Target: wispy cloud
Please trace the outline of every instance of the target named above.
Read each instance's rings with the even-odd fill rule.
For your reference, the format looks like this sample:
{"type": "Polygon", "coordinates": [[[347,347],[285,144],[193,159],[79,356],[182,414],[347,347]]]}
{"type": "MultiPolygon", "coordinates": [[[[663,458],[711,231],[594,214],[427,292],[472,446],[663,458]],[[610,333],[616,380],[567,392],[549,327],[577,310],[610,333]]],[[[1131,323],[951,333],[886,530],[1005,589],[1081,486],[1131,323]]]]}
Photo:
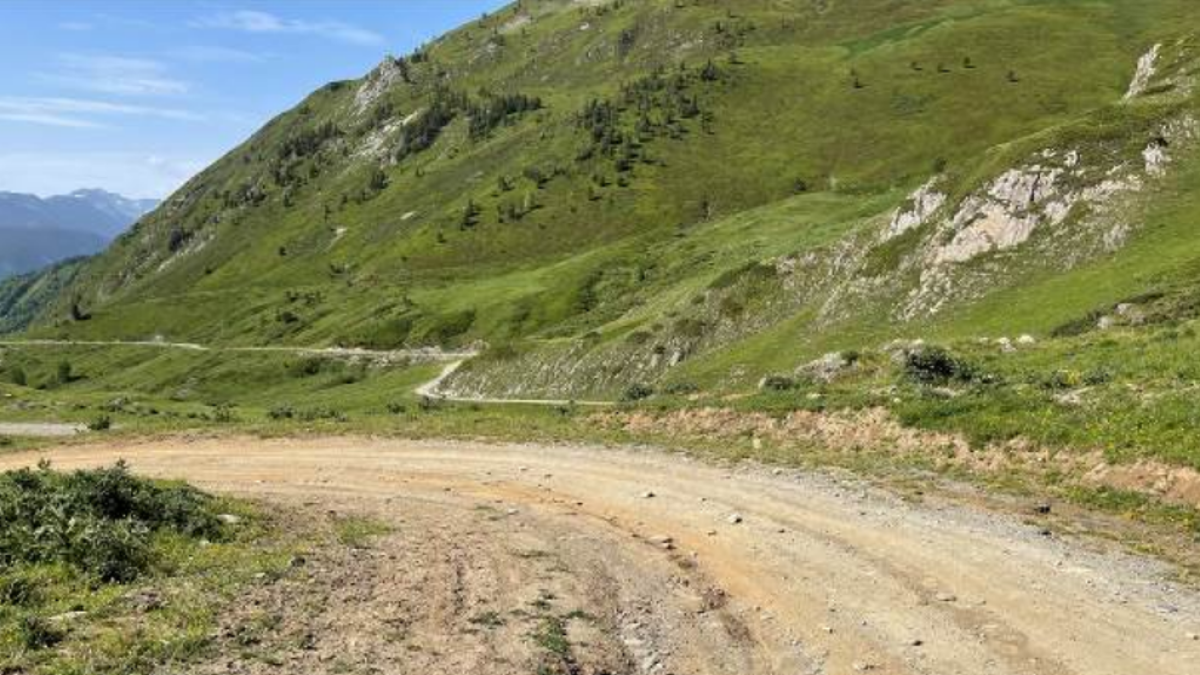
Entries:
{"type": "Polygon", "coordinates": [[[206,117],[188,111],[166,108],[121,104],[87,99],[35,97],[0,97],[0,119],[10,121],[68,128],[98,128],[106,126],[97,118],[127,116],[150,117],[181,121],[203,121],[206,117]]]}
{"type": "Polygon", "coordinates": [[[252,10],[242,10],[222,13],[192,21],[193,27],[235,30],[252,33],[279,34],[299,34],[310,35],[362,46],[380,46],[386,41],[383,36],[368,29],[338,21],[309,21],[283,18],[267,12],[252,10]]]}
{"type": "Polygon", "coordinates": [[[117,95],[174,95],[187,93],[190,88],[189,83],[170,77],[166,65],[156,60],[107,55],[62,54],[58,59],[61,67],[58,72],[42,74],[42,79],[61,85],[84,90],[117,95]]]}
{"type": "Polygon", "coordinates": [[[93,30],[95,27],[92,23],[80,21],[68,21],[57,24],[60,30],[76,32],[84,32],[93,30]]]}
{"type": "Polygon", "coordinates": [[[265,61],[270,57],[266,54],[219,46],[193,45],[179,48],[171,52],[170,56],[181,60],[199,63],[260,63],[265,61]]]}

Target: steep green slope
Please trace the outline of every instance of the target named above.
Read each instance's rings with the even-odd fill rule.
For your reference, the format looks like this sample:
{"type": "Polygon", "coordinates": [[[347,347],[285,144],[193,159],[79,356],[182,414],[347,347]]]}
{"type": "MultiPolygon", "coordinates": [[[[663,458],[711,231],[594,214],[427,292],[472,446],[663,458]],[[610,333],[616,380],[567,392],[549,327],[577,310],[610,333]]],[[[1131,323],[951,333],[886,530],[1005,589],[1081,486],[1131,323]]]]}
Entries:
{"type": "Polygon", "coordinates": [[[201,174],[86,268],[36,321],[33,334],[60,338],[170,339],[235,344],[451,345],[482,341],[494,348],[454,385],[475,392],[617,393],[634,381],[721,388],[751,386],[765,373],[787,370],[827,350],[873,344],[903,335],[961,336],[1046,331],[1108,303],[1187,277],[1196,266],[1189,226],[1198,210],[1188,143],[1194,47],[1180,31],[1194,11],[1189,1],[833,0],[525,0],[441,38],[417,54],[385,61],[365,79],[327,85],[201,174]],[[1142,95],[1124,102],[1140,57],[1163,44],[1142,95]],[[1170,167],[1137,162],[1160,141],[1170,167]],[[1014,245],[986,246],[1016,233],[1014,245]]]}

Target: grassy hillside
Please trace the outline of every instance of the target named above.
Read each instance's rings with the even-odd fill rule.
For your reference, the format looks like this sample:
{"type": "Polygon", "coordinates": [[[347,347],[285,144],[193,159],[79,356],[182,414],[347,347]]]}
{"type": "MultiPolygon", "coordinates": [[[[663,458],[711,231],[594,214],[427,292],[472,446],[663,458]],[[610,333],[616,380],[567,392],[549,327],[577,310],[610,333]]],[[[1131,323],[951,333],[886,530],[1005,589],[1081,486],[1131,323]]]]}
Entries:
{"type": "Polygon", "coordinates": [[[750,389],[765,375],[788,371],[830,350],[873,347],[897,337],[963,338],[1049,332],[1130,297],[1187,287],[1198,269],[1191,225],[1200,211],[1194,154],[1194,38],[1183,31],[1195,10],[1187,0],[940,1],[708,0],[521,1],[402,58],[388,58],[364,79],[326,85],[191,181],[111,248],[21,313],[6,312],[6,328],[32,323],[31,335],[73,339],[167,339],[228,344],[360,345],[378,348],[479,343],[491,348],[452,384],[468,392],[617,396],[636,383],[667,391],[750,389]],[[1139,62],[1156,45],[1161,45],[1137,95],[1126,101],[1139,62]],[[910,196],[923,184],[937,199],[933,210],[910,196]]]}

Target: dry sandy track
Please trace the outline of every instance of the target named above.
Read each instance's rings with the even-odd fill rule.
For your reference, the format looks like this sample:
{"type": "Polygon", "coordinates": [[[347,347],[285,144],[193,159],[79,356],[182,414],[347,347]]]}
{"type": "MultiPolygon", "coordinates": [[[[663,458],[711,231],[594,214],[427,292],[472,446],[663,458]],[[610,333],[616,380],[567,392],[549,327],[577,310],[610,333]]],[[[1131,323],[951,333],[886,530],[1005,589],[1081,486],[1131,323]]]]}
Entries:
{"type": "MultiPolygon", "coordinates": [[[[1148,560],[1090,550],[1043,535],[1010,517],[950,505],[913,505],[855,484],[799,473],[780,475],[754,468],[725,470],[657,452],[508,445],[337,438],[300,440],[184,439],[67,448],[49,452],[58,467],[93,465],[123,457],[144,474],[186,478],[205,487],[310,508],[358,511],[389,519],[399,528],[370,553],[331,567],[342,577],[324,595],[280,596],[256,600],[292,611],[284,626],[306,622],[309,644],[280,656],[288,673],[333,672],[363,664],[366,673],[536,673],[535,610],[565,616],[579,609],[591,618],[567,620],[574,647],[566,673],[765,673],[895,673],[1065,675],[1196,675],[1200,657],[1200,594],[1164,581],[1168,570],[1148,560]],[[671,536],[675,550],[656,539],[671,536]]],[[[32,463],[37,455],[0,457],[0,469],[32,463]]],[[[259,672],[253,664],[229,662],[219,672],[259,672]]]]}

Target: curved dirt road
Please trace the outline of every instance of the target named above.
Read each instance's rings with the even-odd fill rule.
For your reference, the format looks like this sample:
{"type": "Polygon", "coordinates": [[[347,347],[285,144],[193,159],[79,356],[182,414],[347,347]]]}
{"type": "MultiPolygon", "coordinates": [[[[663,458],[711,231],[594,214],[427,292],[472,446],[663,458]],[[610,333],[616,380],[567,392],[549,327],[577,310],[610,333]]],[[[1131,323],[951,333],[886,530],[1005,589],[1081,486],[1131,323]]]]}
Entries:
{"type": "MultiPolygon", "coordinates": [[[[537,637],[547,616],[561,616],[572,646],[554,653],[562,672],[696,674],[899,673],[961,675],[1195,675],[1200,658],[1200,594],[1164,581],[1168,570],[1146,559],[1094,552],[1038,533],[1032,525],[958,506],[914,505],[856,484],[794,472],[778,475],[756,468],[721,469],[654,451],[336,438],[299,440],[183,439],[66,448],[48,453],[59,468],[95,465],[126,457],[138,473],[189,479],[202,486],[302,508],[373,514],[396,525],[375,550],[346,564],[334,590],[321,595],[267,597],[256,600],[286,612],[282,630],[303,622],[306,649],[283,650],[284,673],[384,671],[388,673],[536,673],[547,641],[537,637]]],[[[229,664],[208,672],[282,672],[250,663],[229,664]]],[[[0,469],[34,463],[39,454],[0,456],[0,469]]]]}

